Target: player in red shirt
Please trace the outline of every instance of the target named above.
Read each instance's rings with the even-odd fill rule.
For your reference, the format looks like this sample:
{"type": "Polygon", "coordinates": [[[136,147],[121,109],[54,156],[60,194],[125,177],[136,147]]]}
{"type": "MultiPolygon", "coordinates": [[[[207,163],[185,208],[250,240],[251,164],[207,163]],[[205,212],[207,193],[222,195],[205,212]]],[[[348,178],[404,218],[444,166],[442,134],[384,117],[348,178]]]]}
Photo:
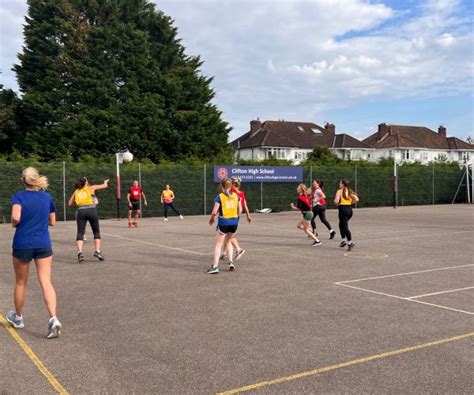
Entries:
{"type": "Polygon", "coordinates": [[[145,206],[147,206],[147,201],[146,197],[141,188],[137,180],[134,180],[132,186],[131,186],[127,195],[128,207],[129,205],[128,214],[128,228],[134,227],[138,227],[138,219],[141,215],[140,204],[140,199],[143,198],[145,206]],[[135,211],[134,221],[132,223],[132,211],[135,211]]]}
{"type": "MultiPolygon", "coordinates": [[[[239,197],[241,204],[242,208],[242,212],[245,212],[247,217],[247,222],[250,224],[252,220],[247,203],[244,192],[240,190],[241,182],[239,178],[234,177],[231,179],[232,183],[232,187],[231,191],[236,193],[239,197]]],[[[240,248],[239,244],[235,236],[231,240],[232,245],[236,248],[235,256],[235,260],[239,260],[245,252],[245,249],[240,248]]],[[[221,254],[221,260],[226,258],[225,254],[221,254]]]]}

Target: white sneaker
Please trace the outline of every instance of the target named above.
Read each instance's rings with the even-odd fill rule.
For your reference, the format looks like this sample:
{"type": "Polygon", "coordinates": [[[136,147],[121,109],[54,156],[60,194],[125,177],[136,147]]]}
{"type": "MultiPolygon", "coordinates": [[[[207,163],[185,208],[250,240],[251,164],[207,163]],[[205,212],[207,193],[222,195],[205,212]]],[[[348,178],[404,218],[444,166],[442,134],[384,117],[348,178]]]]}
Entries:
{"type": "Polygon", "coordinates": [[[182,215],[180,215],[180,219],[183,220],[184,219],[182,215]]]}
{"type": "Polygon", "coordinates": [[[164,218],[164,221],[168,221],[168,218],[164,218]]]}
{"type": "Polygon", "coordinates": [[[50,320],[48,324],[48,331],[47,338],[50,339],[55,338],[59,336],[61,332],[62,326],[58,319],[57,318],[53,318],[55,319],[50,320]]]}

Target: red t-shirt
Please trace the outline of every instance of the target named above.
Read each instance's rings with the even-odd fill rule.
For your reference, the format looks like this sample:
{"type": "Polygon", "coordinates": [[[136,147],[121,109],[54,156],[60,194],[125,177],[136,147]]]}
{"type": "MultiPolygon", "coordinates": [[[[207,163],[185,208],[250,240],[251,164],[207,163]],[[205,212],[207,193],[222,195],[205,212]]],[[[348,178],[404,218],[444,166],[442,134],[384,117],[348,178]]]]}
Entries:
{"type": "Polygon", "coordinates": [[[139,200],[142,193],[142,188],[138,186],[138,187],[133,186],[129,188],[130,199],[133,200],[139,200]]]}
{"type": "Polygon", "coordinates": [[[245,195],[243,191],[238,191],[234,188],[231,188],[232,192],[235,192],[239,196],[242,208],[242,210],[244,210],[245,204],[245,195]]]}

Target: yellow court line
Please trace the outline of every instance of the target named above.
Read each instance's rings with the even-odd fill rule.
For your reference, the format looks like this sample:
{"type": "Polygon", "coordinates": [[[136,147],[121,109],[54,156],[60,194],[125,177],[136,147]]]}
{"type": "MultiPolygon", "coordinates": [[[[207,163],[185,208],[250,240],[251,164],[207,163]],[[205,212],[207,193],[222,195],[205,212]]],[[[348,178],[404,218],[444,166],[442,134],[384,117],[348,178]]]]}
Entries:
{"type": "Polygon", "coordinates": [[[449,338],[439,340],[419,345],[369,356],[337,364],[316,369],[297,374],[291,375],[268,381],[265,381],[258,383],[234,389],[219,393],[216,395],[228,395],[257,389],[263,387],[302,378],[345,367],[359,364],[395,355],[397,355],[413,351],[463,339],[474,336],[474,332],[470,332],[465,334],[449,338]]]}
{"type": "Polygon", "coordinates": [[[59,394],[68,395],[68,393],[64,387],[63,387],[46,367],[32,350],[26,343],[10,325],[3,316],[0,315],[0,322],[11,336],[13,337],[22,349],[31,360],[38,369],[59,394]]]}

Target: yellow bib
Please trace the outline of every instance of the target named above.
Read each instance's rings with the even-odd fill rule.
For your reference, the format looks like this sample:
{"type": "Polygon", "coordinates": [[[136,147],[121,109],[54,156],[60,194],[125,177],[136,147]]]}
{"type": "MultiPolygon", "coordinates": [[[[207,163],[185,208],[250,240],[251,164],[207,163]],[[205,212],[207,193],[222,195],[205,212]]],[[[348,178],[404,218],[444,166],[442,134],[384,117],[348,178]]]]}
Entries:
{"type": "Polygon", "coordinates": [[[81,206],[92,205],[93,203],[93,198],[91,192],[89,188],[85,187],[86,188],[78,189],[74,192],[75,198],[75,203],[77,206],[81,206]]]}
{"type": "Polygon", "coordinates": [[[230,195],[226,195],[228,194],[221,193],[220,195],[222,213],[222,217],[225,218],[234,218],[238,217],[238,196],[235,192],[230,195]]]}
{"type": "Polygon", "coordinates": [[[341,196],[339,205],[352,205],[352,197],[349,195],[348,199],[345,199],[343,195],[343,189],[341,189],[341,196]]]}

